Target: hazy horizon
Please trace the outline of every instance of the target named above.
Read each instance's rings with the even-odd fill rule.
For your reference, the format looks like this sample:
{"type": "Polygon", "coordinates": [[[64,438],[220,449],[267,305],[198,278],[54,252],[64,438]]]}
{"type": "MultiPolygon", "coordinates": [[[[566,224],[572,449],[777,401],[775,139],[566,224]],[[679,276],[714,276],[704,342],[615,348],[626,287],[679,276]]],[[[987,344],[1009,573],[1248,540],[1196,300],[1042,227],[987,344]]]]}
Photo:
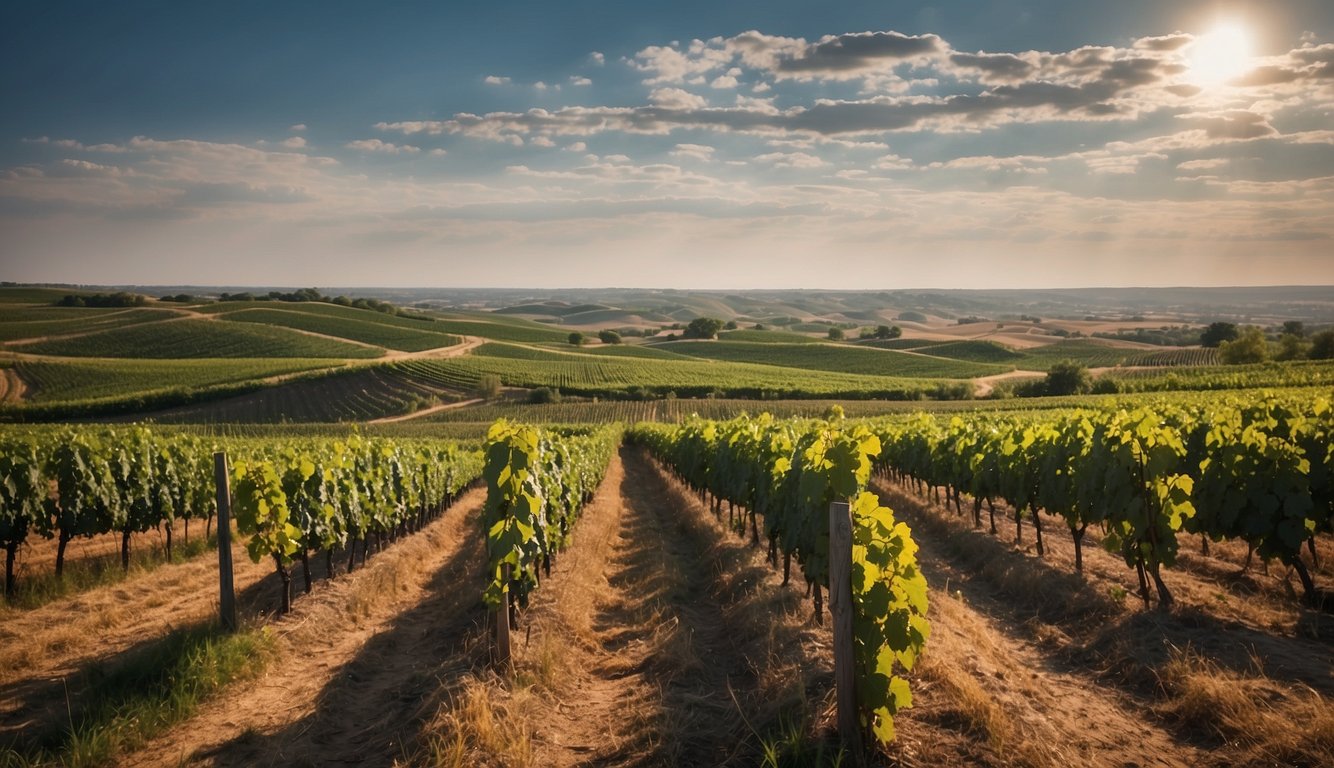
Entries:
{"type": "Polygon", "coordinates": [[[865,1],[825,8],[796,2],[680,3],[660,8],[600,2],[396,6],[238,3],[190,7],[152,3],[51,2],[0,10],[0,77],[9,106],[0,122],[0,280],[88,285],[402,287],[529,289],[874,290],[1297,286],[1334,285],[1334,5],[1320,0],[1132,2],[1078,8],[1048,0],[885,4],[865,1]]]}

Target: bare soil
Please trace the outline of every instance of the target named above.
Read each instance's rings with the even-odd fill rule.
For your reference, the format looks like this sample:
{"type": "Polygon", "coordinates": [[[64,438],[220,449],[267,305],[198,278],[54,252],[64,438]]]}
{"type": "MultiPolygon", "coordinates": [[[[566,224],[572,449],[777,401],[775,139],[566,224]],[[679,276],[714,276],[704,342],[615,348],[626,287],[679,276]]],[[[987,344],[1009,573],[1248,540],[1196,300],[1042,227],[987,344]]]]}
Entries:
{"type": "Polygon", "coordinates": [[[485,491],[474,489],[459,499],[439,520],[371,557],[367,566],[316,588],[314,594],[296,599],[292,613],[270,623],[277,636],[276,660],[258,680],[229,689],[202,707],[197,715],[121,761],[128,766],[166,765],[388,765],[414,748],[416,713],[424,696],[473,670],[481,608],[483,558],[479,514],[485,491]]]}

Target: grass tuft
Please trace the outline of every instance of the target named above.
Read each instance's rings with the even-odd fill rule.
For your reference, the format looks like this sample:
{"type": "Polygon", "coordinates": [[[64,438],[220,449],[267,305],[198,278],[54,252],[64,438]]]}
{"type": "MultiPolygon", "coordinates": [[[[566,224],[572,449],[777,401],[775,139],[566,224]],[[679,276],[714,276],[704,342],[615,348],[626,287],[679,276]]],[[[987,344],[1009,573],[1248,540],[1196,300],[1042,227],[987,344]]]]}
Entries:
{"type": "Polygon", "coordinates": [[[104,765],[191,716],[205,700],[231,682],[257,676],[274,653],[274,639],[267,629],[247,629],[227,635],[214,625],[204,625],[176,631],[116,663],[95,665],[71,680],[66,722],[11,746],[0,757],[0,767],[60,765],[70,768],[104,765]]]}

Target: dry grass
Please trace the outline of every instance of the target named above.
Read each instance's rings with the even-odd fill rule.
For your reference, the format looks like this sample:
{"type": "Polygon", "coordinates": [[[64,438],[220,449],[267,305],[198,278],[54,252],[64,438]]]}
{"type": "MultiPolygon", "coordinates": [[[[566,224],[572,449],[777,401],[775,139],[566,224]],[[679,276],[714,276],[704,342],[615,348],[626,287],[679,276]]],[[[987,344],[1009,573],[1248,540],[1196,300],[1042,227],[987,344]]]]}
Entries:
{"type": "Polygon", "coordinates": [[[1172,659],[1157,670],[1164,697],[1156,709],[1159,713],[1230,747],[1227,761],[1232,764],[1252,766],[1293,765],[1334,766],[1334,704],[1312,690],[1286,690],[1263,677],[1262,663],[1257,658],[1255,675],[1245,675],[1222,667],[1189,648],[1173,652],[1172,659]]]}
{"type": "Polygon", "coordinates": [[[536,765],[531,724],[544,707],[531,688],[506,686],[499,678],[488,676],[467,680],[425,729],[431,734],[419,762],[438,768],[464,768],[470,766],[504,766],[508,768],[520,768],[536,765]]]}

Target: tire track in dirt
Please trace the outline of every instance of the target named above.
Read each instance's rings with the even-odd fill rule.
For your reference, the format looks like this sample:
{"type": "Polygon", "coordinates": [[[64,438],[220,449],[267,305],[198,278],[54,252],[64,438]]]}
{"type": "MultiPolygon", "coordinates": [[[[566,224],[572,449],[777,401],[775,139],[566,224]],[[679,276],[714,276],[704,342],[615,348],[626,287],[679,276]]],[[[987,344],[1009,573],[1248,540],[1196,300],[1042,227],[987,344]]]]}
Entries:
{"type": "Polygon", "coordinates": [[[277,656],[258,680],[232,687],[200,708],[195,716],[151,741],[143,750],[122,759],[123,764],[141,766],[210,765],[321,765],[389,766],[412,749],[422,699],[446,681],[466,675],[472,668],[481,604],[483,557],[479,515],[486,491],[477,488],[463,495],[440,519],[371,558],[367,565],[296,601],[292,614],[271,623],[277,635],[277,656]]]}

